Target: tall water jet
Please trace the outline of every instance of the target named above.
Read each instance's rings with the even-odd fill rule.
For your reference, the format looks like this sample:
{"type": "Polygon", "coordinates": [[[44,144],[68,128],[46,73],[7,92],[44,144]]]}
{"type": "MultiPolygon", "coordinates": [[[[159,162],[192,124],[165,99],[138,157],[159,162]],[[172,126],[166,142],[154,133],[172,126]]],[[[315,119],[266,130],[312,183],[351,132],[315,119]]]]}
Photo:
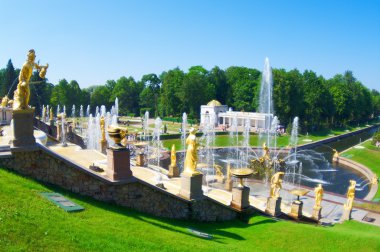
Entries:
{"type": "Polygon", "coordinates": [[[66,137],[66,133],[65,120],[66,114],[64,113],[62,114],[61,123],[62,123],[61,126],[62,127],[61,130],[62,130],[61,137],[61,144],[64,148],[65,147],[67,146],[66,137]]]}
{"type": "MultiPolygon", "coordinates": [[[[204,147],[200,152],[200,163],[205,165],[204,166],[205,170],[203,170],[205,175],[206,185],[208,188],[209,186],[209,177],[215,175],[215,171],[214,169],[215,165],[214,154],[214,150],[213,148],[215,144],[215,114],[209,114],[205,116],[205,121],[203,131],[203,135],[199,141],[203,143],[204,147]]],[[[208,191],[206,191],[207,195],[208,191]]]]}
{"type": "Polygon", "coordinates": [[[187,125],[188,123],[187,119],[187,115],[184,111],[182,118],[181,133],[181,139],[182,145],[184,150],[186,150],[186,139],[187,125]]]}
{"type": "Polygon", "coordinates": [[[57,111],[56,115],[58,116],[60,113],[60,105],[58,103],[57,107],[57,111]]]}
{"type": "Polygon", "coordinates": [[[82,117],[83,119],[84,114],[83,113],[83,105],[80,105],[80,115],[79,113],[81,119],[82,117]]]}
{"type": "Polygon", "coordinates": [[[90,105],[87,105],[86,113],[86,117],[89,117],[90,115],[90,105]]]}
{"type": "Polygon", "coordinates": [[[272,93],[273,81],[272,72],[268,58],[266,58],[262,75],[261,85],[260,89],[259,108],[259,112],[265,114],[265,119],[264,132],[260,133],[259,138],[259,144],[261,145],[265,142],[268,147],[272,147],[270,139],[270,134],[269,132],[271,127],[271,123],[272,116],[274,112],[273,110],[272,93]]]}
{"type": "Polygon", "coordinates": [[[66,115],[66,106],[64,104],[63,109],[63,114],[66,115]]]}
{"type": "MultiPolygon", "coordinates": [[[[229,142],[230,146],[234,146],[231,148],[233,148],[230,153],[230,157],[229,158],[234,160],[235,161],[239,160],[238,159],[239,154],[238,139],[239,135],[238,134],[238,121],[237,114],[234,114],[231,125],[229,135],[229,142]]],[[[235,163],[237,162],[233,162],[235,163]]]]}
{"type": "Polygon", "coordinates": [[[50,117],[49,115],[51,114],[49,114],[50,110],[50,106],[48,104],[46,108],[45,121],[48,122],[50,117]]]}
{"type": "Polygon", "coordinates": [[[99,107],[97,105],[95,111],[95,115],[96,117],[99,112],[99,107]]]}
{"type": "Polygon", "coordinates": [[[247,167],[247,166],[249,162],[250,143],[250,127],[251,127],[249,118],[246,118],[244,123],[243,140],[243,154],[241,158],[240,157],[241,163],[241,168],[247,167]]]}
{"type": "Polygon", "coordinates": [[[71,117],[74,118],[76,117],[76,115],[75,111],[76,113],[75,108],[75,104],[74,106],[73,104],[72,109],[71,117]]]}
{"type": "Polygon", "coordinates": [[[143,128],[144,132],[144,140],[146,141],[148,140],[149,126],[149,111],[146,111],[144,115],[143,124],[144,130],[143,128]]]}
{"type": "Polygon", "coordinates": [[[115,106],[114,104],[116,116],[120,115],[119,114],[119,110],[118,99],[116,96],[115,101],[115,106]]]}
{"type": "Polygon", "coordinates": [[[101,116],[105,117],[106,113],[106,109],[105,105],[102,105],[100,108],[100,116],[101,116]]]}

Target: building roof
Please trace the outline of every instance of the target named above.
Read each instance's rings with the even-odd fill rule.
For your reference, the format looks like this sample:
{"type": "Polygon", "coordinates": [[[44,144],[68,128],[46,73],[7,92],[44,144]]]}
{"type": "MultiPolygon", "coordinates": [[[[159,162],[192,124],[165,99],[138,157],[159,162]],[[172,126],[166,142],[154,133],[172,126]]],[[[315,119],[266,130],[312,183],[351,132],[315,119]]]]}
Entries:
{"type": "Polygon", "coordinates": [[[207,105],[208,106],[222,106],[222,104],[218,101],[214,99],[215,100],[211,100],[207,105]]]}

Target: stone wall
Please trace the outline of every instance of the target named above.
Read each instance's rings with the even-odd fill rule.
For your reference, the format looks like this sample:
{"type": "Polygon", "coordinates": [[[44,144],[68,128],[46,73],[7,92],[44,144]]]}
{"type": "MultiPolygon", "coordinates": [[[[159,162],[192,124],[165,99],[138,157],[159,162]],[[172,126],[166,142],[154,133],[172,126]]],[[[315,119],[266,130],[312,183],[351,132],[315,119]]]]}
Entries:
{"type": "Polygon", "coordinates": [[[189,201],[178,196],[169,193],[134,177],[128,181],[118,182],[111,181],[106,178],[99,175],[66,160],[42,146],[36,144],[36,149],[32,150],[17,151],[13,150],[11,157],[4,158],[0,159],[0,166],[13,170],[23,175],[31,177],[37,180],[54,184],[79,194],[89,196],[101,201],[110,202],[122,206],[128,207],[157,216],[178,219],[193,219],[201,221],[223,221],[238,218],[240,214],[229,207],[213,200],[207,197],[201,200],[195,201],[189,201]]]}

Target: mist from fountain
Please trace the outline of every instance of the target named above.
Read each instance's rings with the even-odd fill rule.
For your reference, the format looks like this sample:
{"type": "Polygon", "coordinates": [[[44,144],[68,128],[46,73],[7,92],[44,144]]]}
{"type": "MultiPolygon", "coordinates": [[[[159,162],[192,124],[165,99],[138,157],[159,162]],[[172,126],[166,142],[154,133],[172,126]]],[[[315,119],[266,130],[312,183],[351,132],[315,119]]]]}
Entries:
{"type": "Polygon", "coordinates": [[[186,135],[188,123],[187,119],[187,115],[184,111],[182,118],[181,133],[181,141],[183,149],[184,150],[186,150],[186,135]]]}
{"type": "MultiPolygon", "coordinates": [[[[208,180],[215,177],[215,168],[214,170],[215,162],[214,157],[215,135],[215,123],[216,121],[215,114],[206,114],[203,130],[203,134],[201,138],[200,137],[200,142],[203,147],[200,151],[200,161],[199,163],[204,165],[204,167],[200,167],[200,169],[205,176],[205,182],[208,189],[210,185],[208,180]]],[[[207,190],[206,193],[207,196],[207,190]]]]}

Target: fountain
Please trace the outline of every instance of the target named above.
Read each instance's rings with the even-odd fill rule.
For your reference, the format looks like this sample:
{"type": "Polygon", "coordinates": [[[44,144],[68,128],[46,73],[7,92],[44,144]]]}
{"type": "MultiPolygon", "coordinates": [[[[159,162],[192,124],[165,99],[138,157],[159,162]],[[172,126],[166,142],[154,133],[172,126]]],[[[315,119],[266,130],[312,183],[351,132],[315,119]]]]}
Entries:
{"type": "Polygon", "coordinates": [[[89,117],[90,115],[90,105],[88,105],[86,111],[86,117],[89,117]]]}
{"type": "Polygon", "coordinates": [[[184,151],[186,148],[186,142],[185,144],[186,139],[187,123],[188,125],[187,119],[187,115],[184,111],[182,118],[181,133],[181,140],[184,151]]]}

